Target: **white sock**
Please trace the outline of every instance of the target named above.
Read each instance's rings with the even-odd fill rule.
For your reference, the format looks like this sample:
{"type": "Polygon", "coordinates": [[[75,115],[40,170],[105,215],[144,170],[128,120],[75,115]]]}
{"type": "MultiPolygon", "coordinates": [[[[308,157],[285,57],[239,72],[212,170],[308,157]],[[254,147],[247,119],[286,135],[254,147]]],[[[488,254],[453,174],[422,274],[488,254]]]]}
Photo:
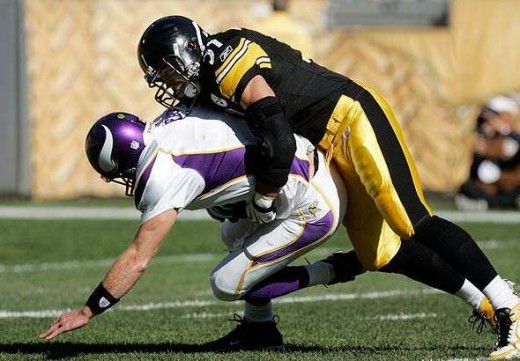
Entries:
{"type": "Polygon", "coordinates": [[[517,305],[520,301],[518,297],[513,292],[513,291],[507,282],[503,280],[500,276],[496,276],[484,289],[483,292],[488,298],[492,304],[495,310],[502,308],[507,308],[511,309],[517,305]]]}
{"type": "Polygon", "coordinates": [[[261,305],[257,305],[246,302],[245,303],[244,318],[250,322],[267,322],[272,320],[274,316],[272,308],[272,304],[271,302],[261,305]]]}
{"type": "Polygon", "coordinates": [[[309,286],[312,286],[320,284],[328,284],[335,276],[334,270],[332,265],[326,262],[321,262],[320,261],[304,266],[309,276],[309,286]]]}
{"type": "Polygon", "coordinates": [[[463,284],[460,290],[455,293],[455,297],[456,296],[462,299],[468,303],[475,310],[479,310],[480,305],[485,297],[483,293],[470,282],[466,279],[463,284]]]}

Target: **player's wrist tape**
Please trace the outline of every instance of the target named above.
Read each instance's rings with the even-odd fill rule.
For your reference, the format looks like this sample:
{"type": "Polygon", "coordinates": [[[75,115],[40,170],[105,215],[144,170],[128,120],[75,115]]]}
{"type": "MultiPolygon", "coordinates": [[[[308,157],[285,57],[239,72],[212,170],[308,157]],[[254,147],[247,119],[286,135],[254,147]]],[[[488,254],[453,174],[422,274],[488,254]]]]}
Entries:
{"type": "Polygon", "coordinates": [[[92,312],[94,316],[102,313],[107,310],[111,307],[115,305],[119,300],[111,295],[105,288],[101,282],[92,293],[89,297],[85,305],[88,306],[92,312]]]}
{"type": "Polygon", "coordinates": [[[275,197],[272,197],[258,193],[255,193],[253,202],[255,207],[256,208],[262,211],[265,211],[270,210],[273,205],[273,204],[275,197]]]}

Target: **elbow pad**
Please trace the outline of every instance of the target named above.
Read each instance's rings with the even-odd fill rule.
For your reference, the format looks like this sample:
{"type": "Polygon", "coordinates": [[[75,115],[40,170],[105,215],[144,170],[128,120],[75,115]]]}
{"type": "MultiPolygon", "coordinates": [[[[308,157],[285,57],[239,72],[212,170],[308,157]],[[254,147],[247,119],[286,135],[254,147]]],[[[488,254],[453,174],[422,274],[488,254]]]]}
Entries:
{"type": "Polygon", "coordinates": [[[285,118],[282,105],[278,97],[266,97],[254,103],[247,108],[245,113],[247,124],[255,137],[260,150],[259,162],[255,168],[255,175],[258,182],[276,187],[282,187],[287,182],[288,176],[296,149],[296,144],[292,130],[289,123],[285,118]]]}

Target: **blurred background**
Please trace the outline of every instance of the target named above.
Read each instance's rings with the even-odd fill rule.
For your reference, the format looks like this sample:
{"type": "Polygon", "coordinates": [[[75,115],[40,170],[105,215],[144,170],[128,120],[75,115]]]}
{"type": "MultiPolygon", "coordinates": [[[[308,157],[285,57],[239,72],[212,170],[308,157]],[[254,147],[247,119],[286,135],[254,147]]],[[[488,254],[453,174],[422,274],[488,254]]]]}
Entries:
{"type": "Polygon", "coordinates": [[[481,147],[476,130],[477,120],[485,110],[499,116],[505,107],[492,108],[492,100],[497,96],[509,99],[510,133],[517,129],[520,82],[520,0],[293,0],[288,2],[261,0],[0,0],[0,165],[0,196],[28,198],[39,200],[73,199],[86,196],[111,197],[123,195],[121,187],[104,183],[90,167],[84,153],[84,138],[92,123],[107,112],[128,111],[151,121],[161,110],[144,80],[136,58],[137,43],[144,29],[155,19],[166,15],[177,14],[192,18],[210,33],[234,27],[253,28],[285,41],[322,65],[379,89],[386,95],[398,115],[426,190],[432,194],[453,195],[460,193],[460,187],[468,181],[476,148],[481,147]]]}

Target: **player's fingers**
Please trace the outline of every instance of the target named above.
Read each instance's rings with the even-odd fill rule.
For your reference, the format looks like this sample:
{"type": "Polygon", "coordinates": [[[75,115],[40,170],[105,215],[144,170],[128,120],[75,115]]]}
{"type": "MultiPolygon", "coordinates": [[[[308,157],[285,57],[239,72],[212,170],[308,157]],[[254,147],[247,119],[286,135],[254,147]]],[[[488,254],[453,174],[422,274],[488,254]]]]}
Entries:
{"type": "Polygon", "coordinates": [[[44,338],[54,331],[57,327],[56,323],[53,323],[48,329],[40,334],[40,337],[43,338],[44,338]]]}
{"type": "Polygon", "coordinates": [[[58,331],[58,327],[52,327],[41,335],[40,337],[43,338],[48,341],[55,337],[56,335],[60,333],[60,331],[58,331]]]}
{"type": "Polygon", "coordinates": [[[57,317],[51,324],[51,326],[53,326],[57,324],[62,320],[63,316],[62,314],[61,316],[57,317]]]}
{"type": "Polygon", "coordinates": [[[53,340],[52,339],[59,334],[59,332],[54,331],[48,334],[48,335],[43,338],[47,341],[53,340]]]}
{"type": "Polygon", "coordinates": [[[63,324],[60,324],[58,325],[44,338],[48,341],[52,340],[54,338],[60,334],[68,330],[69,329],[65,328],[63,324]]]}
{"type": "Polygon", "coordinates": [[[50,330],[46,330],[48,331],[43,332],[38,336],[41,338],[45,338],[50,332],[50,330]]]}

